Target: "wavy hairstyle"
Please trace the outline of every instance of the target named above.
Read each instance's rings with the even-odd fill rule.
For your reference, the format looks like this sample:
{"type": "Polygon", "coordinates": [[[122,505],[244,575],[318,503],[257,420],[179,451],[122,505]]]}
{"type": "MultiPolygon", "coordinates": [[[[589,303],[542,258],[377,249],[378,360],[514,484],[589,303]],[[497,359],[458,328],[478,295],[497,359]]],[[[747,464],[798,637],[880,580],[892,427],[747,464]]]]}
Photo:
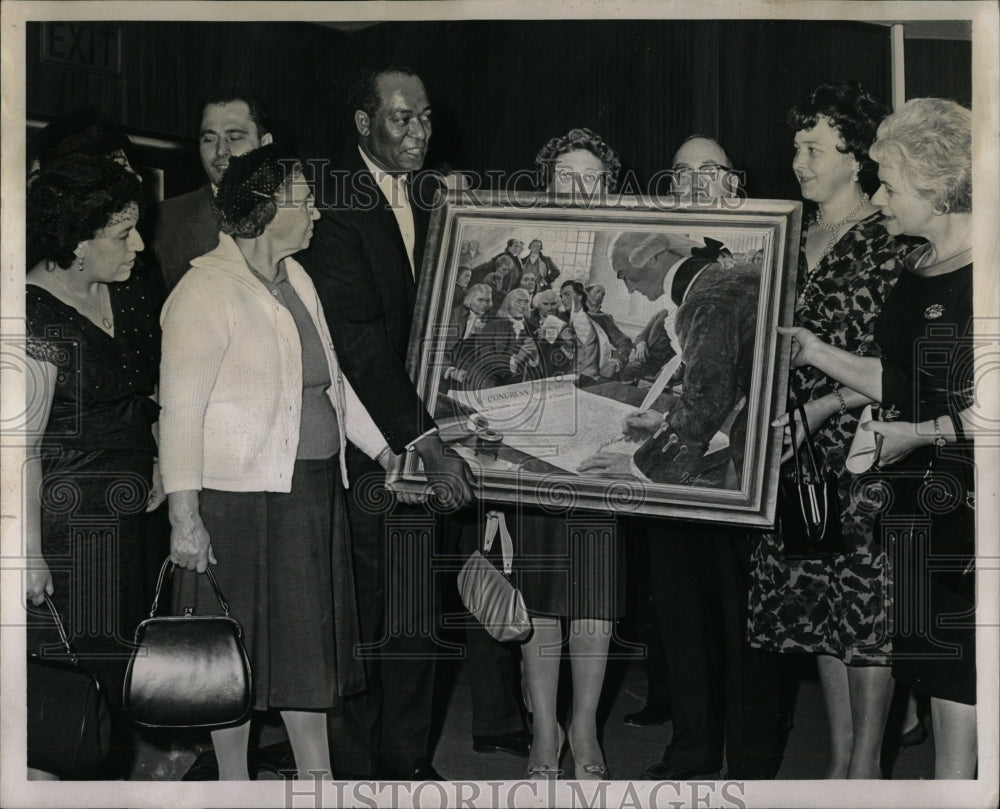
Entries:
{"type": "Polygon", "coordinates": [[[598,135],[589,128],[572,128],[566,135],[550,139],[538,153],[535,160],[539,186],[547,189],[552,179],[553,169],[557,158],[572,151],[583,150],[589,151],[601,161],[608,178],[608,192],[617,191],[618,180],[621,167],[621,162],[615,150],[598,135]]]}
{"type": "Polygon", "coordinates": [[[82,242],[92,239],[107,226],[111,218],[132,204],[139,205],[141,184],[137,176],[106,156],[75,153],[47,162],[31,176],[26,198],[27,260],[29,268],[43,260],[51,261],[66,270],[75,262],[75,249],[82,242]]]}
{"type": "Polygon", "coordinates": [[[531,296],[528,291],[522,288],[515,288],[506,294],[501,304],[498,308],[496,313],[499,318],[505,316],[512,317],[510,307],[514,300],[518,298],[522,299],[530,305],[531,296]]]}
{"type": "Polygon", "coordinates": [[[570,287],[579,298],[583,311],[589,312],[589,305],[587,299],[586,291],[584,285],[579,281],[570,279],[564,282],[560,287],[560,293],[568,287],[570,287]]]}
{"type": "Polygon", "coordinates": [[[972,211],[972,197],[971,110],[953,101],[939,98],[916,98],[908,101],[895,113],[887,117],[878,127],[878,136],[870,151],[872,158],[880,163],[889,164],[898,169],[915,193],[926,201],[937,211],[945,213],[968,213],[972,211]]]}
{"type": "Polygon", "coordinates": [[[837,147],[842,153],[852,155],[858,162],[860,169],[872,182],[877,169],[869,156],[869,148],[875,138],[877,128],[890,110],[856,81],[845,81],[835,84],[822,84],[790,108],[786,117],[786,123],[795,132],[814,128],[821,117],[828,119],[829,125],[838,132],[844,144],[843,148],[837,147]]]}

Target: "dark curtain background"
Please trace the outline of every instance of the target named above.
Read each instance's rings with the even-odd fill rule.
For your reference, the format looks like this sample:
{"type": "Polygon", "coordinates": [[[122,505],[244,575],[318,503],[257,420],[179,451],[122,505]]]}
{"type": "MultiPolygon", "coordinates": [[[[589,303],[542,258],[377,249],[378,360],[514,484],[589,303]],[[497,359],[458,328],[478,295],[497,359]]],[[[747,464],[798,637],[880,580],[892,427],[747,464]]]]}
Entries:
{"type": "MultiPolygon", "coordinates": [[[[435,127],[428,164],[481,172],[532,169],[536,152],[551,137],[581,124],[597,131],[620,152],[624,166],[644,185],[657,170],[668,168],[677,144],[693,131],[717,137],[748,176],[750,193],[758,197],[799,198],[790,168],[792,136],[783,123],[786,108],[820,82],[855,78],[888,102],[890,89],[889,28],[865,23],[786,21],[541,21],[501,20],[444,22],[382,23],[348,33],[308,23],[121,22],[122,74],[111,76],[43,63],[39,58],[41,23],[28,25],[26,80],[29,117],[46,120],[84,104],[95,105],[136,133],[185,142],[189,147],[178,153],[145,153],[147,163],[165,169],[167,197],[204,182],[195,147],[201,100],[212,88],[238,85],[257,91],[271,107],[276,138],[304,158],[324,157],[336,160],[353,141],[352,111],[343,103],[345,85],[358,64],[388,62],[412,66],[423,77],[434,107],[435,127]]],[[[971,100],[971,42],[906,40],[907,95],[943,95],[967,103],[971,100]]]]}

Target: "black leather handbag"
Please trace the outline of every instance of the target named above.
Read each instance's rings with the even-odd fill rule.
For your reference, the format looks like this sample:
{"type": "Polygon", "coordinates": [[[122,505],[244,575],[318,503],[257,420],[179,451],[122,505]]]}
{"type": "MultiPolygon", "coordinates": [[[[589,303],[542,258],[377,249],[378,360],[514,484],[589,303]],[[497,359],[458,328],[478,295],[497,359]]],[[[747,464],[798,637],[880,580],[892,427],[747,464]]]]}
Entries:
{"type": "Polygon", "coordinates": [[[45,599],[69,659],[60,661],[29,653],[27,661],[27,763],[29,767],[54,773],[65,779],[78,780],[94,776],[108,756],[110,750],[111,714],[105,690],[97,677],[82,668],[70,645],[59,614],[47,595],[45,599]]]}
{"type": "Polygon", "coordinates": [[[217,727],[239,723],[247,717],[252,707],[252,677],[239,623],[229,616],[229,608],[209,567],[206,573],[224,614],[196,616],[189,607],[182,616],[157,616],[158,603],[166,572],[173,569],[173,564],[168,558],[161,568],[150,616],[138,625],[135,635],[135,647],[127,669],[123,690],[123,704],[131,719],[141,725],[149,727],[217,727]]]}
{"type": "Polygon", "coordinates": [[[820,472],[813,440],[804,409],[801,405],[797,405],[790,418],[791,439],[795,452],[792,460],[790,476],[781,476],[777,503],[778,527],[781,532],[784,557],[788,559],[817,559],[835,556],[845,551],[840,517],[841,511],[836,477],[824,478],[820,472]],[[805,434],[800,446],[797,440],[797,429],[803,429],[805,434]],[[800,424],[796,423],[795,412],[802,419],[800,424]]]}

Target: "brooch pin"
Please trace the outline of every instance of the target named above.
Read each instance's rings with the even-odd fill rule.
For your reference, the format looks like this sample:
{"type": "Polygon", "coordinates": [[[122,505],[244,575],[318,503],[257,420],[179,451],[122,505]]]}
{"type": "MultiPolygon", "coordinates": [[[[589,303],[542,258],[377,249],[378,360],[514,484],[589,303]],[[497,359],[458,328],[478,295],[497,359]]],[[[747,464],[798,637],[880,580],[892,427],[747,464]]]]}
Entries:
{"type": "Polygon", "coordinates": [[[936,319],[941,317],[944,311],[943,305],[939,304],[933,304],[924,309],[924,318],[929,320],[932,319],[936,319]]]}

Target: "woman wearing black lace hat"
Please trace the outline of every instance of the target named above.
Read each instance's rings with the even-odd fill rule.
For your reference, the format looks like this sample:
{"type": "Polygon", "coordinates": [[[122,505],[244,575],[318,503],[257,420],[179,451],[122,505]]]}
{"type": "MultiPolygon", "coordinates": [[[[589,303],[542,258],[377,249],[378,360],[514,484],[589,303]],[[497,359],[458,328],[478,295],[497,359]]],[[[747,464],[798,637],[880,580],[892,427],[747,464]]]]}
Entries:
{"type": "MultiPolygon", "coordinates": [[[[364,675],[350,650],[357,636],[351,571],[340,498],[346,479],[343,450],[347,438],[372,457],[384,457],[386,443],[340,372],[320,302],[306,273],[291,256],[308,246],[316,218],[313,196],[297,162],[281,159],[274,145],[269,145],[231,159],[214,204],[221,233],[219,247],[197,259],[170,296],[163,310],[161,458],[172,526],[171,559],[180,566],[201,573],[211,563],[234,616],[241,623],[254,677],[255,710],[280,709],[300,773],[331,773],[325,711],[364,686],[364,675]]],[[[221,780],[247,780],[248,722],[212,732],[221,780]]],[[[177,604],[210,605],[214,598],[204,577],[187,575],[176,593],[177,604]]]]}

